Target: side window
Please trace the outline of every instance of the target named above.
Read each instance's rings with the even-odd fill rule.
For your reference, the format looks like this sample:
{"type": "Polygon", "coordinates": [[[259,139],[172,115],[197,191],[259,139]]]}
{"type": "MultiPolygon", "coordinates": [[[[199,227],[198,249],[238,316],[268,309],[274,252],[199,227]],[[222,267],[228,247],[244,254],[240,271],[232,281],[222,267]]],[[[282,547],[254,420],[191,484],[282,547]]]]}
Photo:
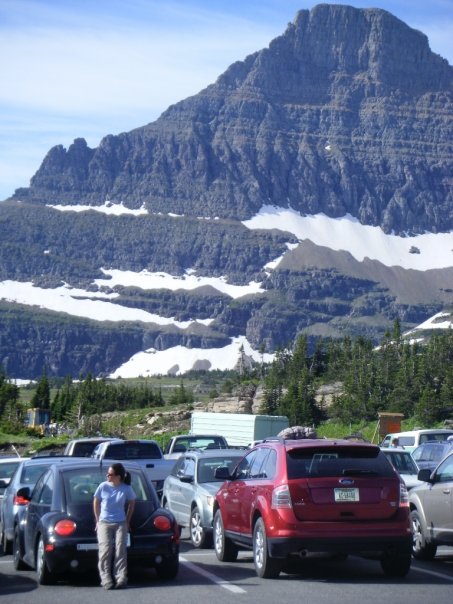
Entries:
{"type": "Polygon", "coordinates": [[[195,460],[192,458],[186,458],[183,473],[186,476],[194,476],[195,474],[195,460]]]}
{"type": "Polygon", "coordinates": [[[453,455],[451,455],[440,465],[436,473],[437,480],[440,482],[449,482],[453,481],[453,455]]]}
{"type": "Polygon", "coordinates": [[[31,502],[36,503],[39,501],[39,497],[41,493],[43,486],[45,475],[42,475],[36,483],[32,493],[31,502]]]}
{"type": "Polygon", "coordinates": [[[51,473],[46,473],[42,475],[36,484],[32,494],[31,502],[42,505],[50,505],[52,501],[53,485],[53,479],[51,473]]]}
{"type": "Polygon", "coordinates": [[[245,456],[238,465],[235,474],[235,479],[241,480],[250,479],[250,471],[257,451],[253,451],[245,456]]]}
{"type": "Polygon", "coordinates": [[[268,479],[273,479],[275,475],[277,463],[277,454],[275,450],[271,449],[268,456],[265,461],[263,467],[261,471],[264,477],[268,479]]]}
{"type": "Polygon", "coordinates": [[[185,460],[184,456],[181,456],[177,461],[174,466],[171,473],[174,476],[180,476],[183,472],[183,471],[185,460]]]}
{"type": "Polygon", "coordinates": [[[255,479],[266,478],[261,469],[266,460],[269,453],[269,448],[262,448],[258,449],[257,453],[253,461],[250,471],[250,478],[255,479]]]}

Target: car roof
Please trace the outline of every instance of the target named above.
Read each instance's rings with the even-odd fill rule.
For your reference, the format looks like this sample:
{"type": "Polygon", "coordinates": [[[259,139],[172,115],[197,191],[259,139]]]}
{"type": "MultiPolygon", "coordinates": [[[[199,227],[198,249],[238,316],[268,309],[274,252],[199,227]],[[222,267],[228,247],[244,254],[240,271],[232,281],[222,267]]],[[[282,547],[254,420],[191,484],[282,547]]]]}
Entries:
{"type": "Polygon", "coordinates": [[[194,448],[195,449],[188,449],[186,452],[182,453],[182,456],[192,455],[196,457],[201,458],[223,457],[226,455],[241,457],[244,456],[247,451],[246,449],[228,448],[217,448],[202,450],[194,448]]]}
{"type": "MultiPolygon", "coordinates": [[[[108,468],[116,462],[109,460],[98,460],[90,458],[85,458],[69,457],[70,460],[61,465],[57,464],[51,464],[56,466],[59,471],[71,471],[75,469],[98,468],[108,468]]],[[[140,465],[134,462],[124,461],[120,462],[125,468],[127,470],[137,470],[141,471],[142,469],[140,465]]]]}
{"type": "MultiPolygon", "coordinates": [[[[307,439],[285,440],[283,442],[287,449],[302,448],[311,448],[320,447],[318,448],[333,447],[367,449],[373,448],[381,450],[379,446],[369,442],[357,441],[353,441],[345,439],[326,439],[307,439]]],[[[271,442],[275,442],[282,439],[267,439],[257,445],[259,446],[271,442]]]]}
{"type": "Polygon", "coordinates": [[[393,448],[385,447],[380,447],[380,448],[385,454],[390,455],[398,453],[402,453],[404,454],[411,455],[410,451],[409,451],[402,447],[391,447],[393,448]]]}

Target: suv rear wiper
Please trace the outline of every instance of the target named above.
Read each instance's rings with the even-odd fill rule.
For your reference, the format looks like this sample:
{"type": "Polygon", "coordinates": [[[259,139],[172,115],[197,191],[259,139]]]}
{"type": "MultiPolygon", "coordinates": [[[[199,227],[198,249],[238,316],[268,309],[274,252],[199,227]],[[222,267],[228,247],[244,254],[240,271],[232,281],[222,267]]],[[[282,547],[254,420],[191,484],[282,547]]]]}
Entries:
{"type": "Polygon", "coordinates": [[[372,476],[379,476],[379,473],[375,471],[366,469],[351,468],[347,468],[342,471],[342,475],[349,476],[355,475],[372,476]]]}

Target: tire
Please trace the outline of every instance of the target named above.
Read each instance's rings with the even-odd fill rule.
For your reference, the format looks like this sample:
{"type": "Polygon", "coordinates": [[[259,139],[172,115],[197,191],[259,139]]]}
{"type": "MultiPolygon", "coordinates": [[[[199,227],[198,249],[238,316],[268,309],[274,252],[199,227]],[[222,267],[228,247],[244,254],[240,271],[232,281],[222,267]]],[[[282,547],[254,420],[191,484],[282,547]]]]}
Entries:
{"type": "Polygon", "coordinates": [[[237,559],[238,553],[238,547],[230,541],[224,534],[224,528],[220,510],[217,511],[214,517],[213,530],[214,547],[217,559],[224,562],[233,562],[237,559]]]}
{"type": "Polygon", "coordinates": [[[256,574],[262,578],[277,578],[282,570],[283,561],[269,556],[266,532],[262,518],[258,518],[255,524],[253,532],[253,556],[256,574]]]}
{"type": "Polygon", "coordinates": [[[197,506],[195,506],[191,512],[189,528],[190,532],[190,537],[192,544],[195,548],[199,548],[210,547],[212,543],[212,538],[211,534],[208,534],[202,525],[201,519],[201,515],[197,506]]]}
{"type": "Polygon", "coordinates": [[[414,510],[411,513],[412,535],[412,555],[415,559],[424,560],[433,560],[437,551],[437,545],[427,542],[423,531],[421,519],[418,511],[414,510]]]}
{"type": "Polygon", "coordinates": [[[29,569],[28,565],[23,561],[20,543],[19,527],[16,526],[14,531],[13,548],[12,547],[13,553],[13,565],[15,569],[19,571],[29,569]]]}
{"type": "Polygon", "coordinates": [[[41,585],[51,585],[55,583],[55,578],[54,574],[49,571],[45,558],[45,554],[44,543],[42,536],[39,539],[38,545],[36,551],[36,559],[35,566],[37,574],[38,582],[41,585]]]}
{"type": "Polygon", "coordinates": [[[396,548],[390,551],[384,553],[380,561],[382,569],[387,577],[397,577],[401,578],[407,575],[411,567],[412,555],[410,547],[404,548],[396,548]]]}
{"type": "Polygon", "coordinates": [[[161,580],[170,580],[175,579],[178,573],[179,569],[179,555],[165,558],[164,559],[161,564],[160,564],[155,567],[157,577],[161,580]]]}

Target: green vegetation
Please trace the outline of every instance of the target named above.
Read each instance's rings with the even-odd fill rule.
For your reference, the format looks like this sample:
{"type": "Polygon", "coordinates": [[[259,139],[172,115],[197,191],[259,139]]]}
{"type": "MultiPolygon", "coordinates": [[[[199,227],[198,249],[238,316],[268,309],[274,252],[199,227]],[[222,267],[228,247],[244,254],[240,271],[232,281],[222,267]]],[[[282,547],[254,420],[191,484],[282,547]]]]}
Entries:
{"type": "MultiPolygon", "coordinates": [[[[234,372],[192,372],[182,377],[163,376],[125,380],[95,379],[91,374],[74,382],[70,375],[63,379],[48,379],[44,371],[38,384],[27,388],[18,388],[0,371],[0,442],[16,442],[37,435],[23,426],[28,407],[50,408],[52,420],[80,435],[104,434],[114,436],[138,437],[143,435],[143,421],[146,416],[154,414],[156,420],[146,434],[160,433],[165,427],[167,433],[158,439],[161,445],[177,427],[168,411],[191,410],[194,401],[207,401],[223,393],[231,393],[239,388],[263,386],[264,396],[260,413],[287,415],[291,425],[315,425],[319,436],[336,437],[357,434],[375,442],[378,413],[383,411],[403,413],[403,428],[440,426],[447,419],[453,419],[453,332],[434,334],[427,344],[411,344],[402,339],[398,322],[394,323],[393,334],[386,334],[379,347],[374,348],[372,341],[363,338],[338,340],[320,339],[313,350],[309,352],[307,339],[302,335],[292,349],[278,350],[274,363],[234,372]],[[341,388],[328,403],[319,399],[319,386],[335,382],[341,384],[341,388]]],[[[42,445],[49,440],[56,445],[57,438],[42,438],[42,445]]]]}

